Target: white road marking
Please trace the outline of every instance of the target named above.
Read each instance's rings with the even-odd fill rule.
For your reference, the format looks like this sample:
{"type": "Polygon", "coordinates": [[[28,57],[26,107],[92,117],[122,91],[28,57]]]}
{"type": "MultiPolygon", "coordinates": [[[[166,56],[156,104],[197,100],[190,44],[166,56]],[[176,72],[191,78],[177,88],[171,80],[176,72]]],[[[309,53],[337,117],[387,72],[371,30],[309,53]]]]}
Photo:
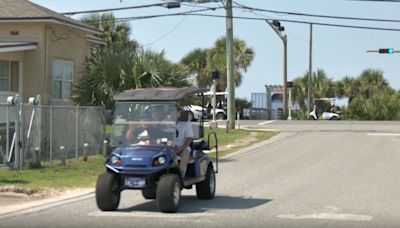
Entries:
{"type": "Polygon", "coordinates": [[[332,220],[353,221],[358,221],[363,222],[370,221],[374,218],[373,217],[368,215],[350,214],[329,213],[316,213],[318,214],[302,215],[297,216],[292,214],[280,215],[276,216],[279,218],[290,219],[300,220],[301,219],[319,219],[332,220]]]}
{"type": "Polygon", "coordinates": [[[144,212],[140,211],[124,212],[110,212],[94,211],[96,212],[89,213],[88,216],[99,217],[130,217],[149,218],[153,218],[172,219],[176,219],[197,218],[210,216],[214,216],[216,214],[206,212],[196,213],[185,213],[167,214],[159,212],[144,212]]]}
{"type": "Polygon", "coordinates": [[[368,133],[367,136],[388,136],[393,137],[400,136],[400,134],[388,133],[368,133]]]}
{"type": "Polygon", "coordinates": [[[257,124],[259,125],[263,125],[273,123],[277,121],[273,120],[270,120],[272,121],[267,121],[259,123],[257,124]]]}

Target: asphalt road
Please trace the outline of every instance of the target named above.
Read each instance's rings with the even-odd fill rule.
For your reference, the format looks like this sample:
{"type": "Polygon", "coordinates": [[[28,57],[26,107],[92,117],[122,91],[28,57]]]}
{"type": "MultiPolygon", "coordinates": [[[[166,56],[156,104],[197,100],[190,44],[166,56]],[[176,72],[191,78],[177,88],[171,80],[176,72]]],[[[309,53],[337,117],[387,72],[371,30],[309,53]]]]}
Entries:
{"type": "Polygon", "coordinates": [[[400,227],[400,128],[398,124],[378,123],[360,124],[361,130],[352,128],[344,122],[338,122],[341,128],[332,130],[331,123],[298,123],[297,127],[287,123],[270,123],[266,125],[250,124],[259,126],[280,128],[285,131],[271,140],[225,158],[220,165],[220,172],[217,177],[217,197],[209,202],[196,199],[194,190],[185,190],[180,212],[175,214],[165,214],[158,212],[154,201],[142,199],[140,192],[128,191],[123,193],[121,203],[117,212],[101,212],[97,209],[93,194],[70,200],[0,217],[0,227],[161,227],[377,227],[400,227]]]}

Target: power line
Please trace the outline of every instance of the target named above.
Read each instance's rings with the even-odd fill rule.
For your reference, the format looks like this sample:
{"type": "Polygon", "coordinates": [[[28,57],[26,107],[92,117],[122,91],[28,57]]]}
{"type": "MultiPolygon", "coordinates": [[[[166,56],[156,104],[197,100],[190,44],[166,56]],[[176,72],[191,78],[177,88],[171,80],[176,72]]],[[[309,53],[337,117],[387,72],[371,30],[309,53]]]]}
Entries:
{"type": "Polygon", "coordinates": [[[94,10],[81,11],[65,12],[61,14],[68,15],[82,14],[91,13],[98,13],[103,12],[116,11],[134,9],[144,8],[155,7],[168,7],[168,3],[155,3],[157,4],[153,4],[134,6],[124,7],[114,8],[110,8],[94,10]]]}
{"type": "Polygon", "coordinates": [[[335,16],[316,14],[299,13],[295,12],[283,11],[269,10],[247,6],[236,2],[234,3],[240,7],[235,7],[254,11],[267,12],[277,14],[284,14],[298,16],[312,17],[325,18],[331,19],[352,20],[365,21],[382,22],[389,22],[400,23],[400,20],[387,19],[371,18],[361,18],[355,17],[335,16]]]}
{"type": "MultiPolygon", "coordinates": [[[[179,21],[173,28],[164,34],[160,37],[155,40],[152,41],[148,43],[142,45],[140,46],[144,47],[152,45],[157,42],[163,39],[173,32],[187,19],[188,15],[187,15],[179,21]]],[[[197,5],[195,5],[194,4],[192,9],[193,11],[196,6],[197,5]]]]}
{"type": "MultiPolygon", "coordinates": [[[[306,24],[311,24],[323,26],[338,27],[346,28],[363,29],[370,30],[391,31],[395,31],[399,33],[400,29],[392,28],[376,27],[362,26],[350,25],[340,24],[324,23],[308,21],[300,21],[296,20],[280,19],[276,18],[275,20],[291,23],[306,24]]],[[[219,15],[205,14],[187,13],[189,14],[180,14],[182,15],[201,16],[206,17],[225,18],[226,16],[219,15]]],[[[272,19],[265,18],[245,17],[238,16],[234,16],[232,17],[236,19],[251,20],[259,20],[259,21],[263,20],[263,21],[267,20],[271,20],[272,19]]]]}
{"type": "MultiPolygon", "coordinates": [[[[242,16],[233,16],[234,19],[251,20],[263,21],[268,20],[276,20],[284,22],[302,24],[311,24],[323,26],[334,27],[350,28],[357,29],[376,30],[381,31],[392,31],[399,32],[400,30],[396,28],[374,27],[367,26],[349,25],[343,24],[325,23],[309,21],[291,20],[287,19],[271,18],[244,17],[242,16]]],[[[164,17],[181,16],[195,16],[206,17],[223,18],[227,17],[223,15],[205,14],[201,14],[198,12],[213,11],[224,7],[215,7],[215,8],[186,11],[175,13],[164,14],[148,15],[143,16],[127,17],[115,18],[114,21],[118,22],[125,21],[140,20],[156,18],[164,17]]]]}
{"type": "Polygon", "coordinates": [[[400,0],[346,0],[349,1],[362,1],[366,2],[370,1],[375,2],[393,2],[400,3],[400,0]]]}

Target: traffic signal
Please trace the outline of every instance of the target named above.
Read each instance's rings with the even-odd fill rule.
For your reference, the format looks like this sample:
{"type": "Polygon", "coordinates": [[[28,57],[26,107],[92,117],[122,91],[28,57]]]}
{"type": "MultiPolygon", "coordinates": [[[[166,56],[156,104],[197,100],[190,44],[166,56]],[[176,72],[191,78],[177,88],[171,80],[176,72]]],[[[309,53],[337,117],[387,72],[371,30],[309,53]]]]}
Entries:
{"type": "Polygon", "coordinates": [[[394,52],[393,48],[385,48],[383,49],[379,49],[379,53],[382,54],[393,54],[394,52]]]}

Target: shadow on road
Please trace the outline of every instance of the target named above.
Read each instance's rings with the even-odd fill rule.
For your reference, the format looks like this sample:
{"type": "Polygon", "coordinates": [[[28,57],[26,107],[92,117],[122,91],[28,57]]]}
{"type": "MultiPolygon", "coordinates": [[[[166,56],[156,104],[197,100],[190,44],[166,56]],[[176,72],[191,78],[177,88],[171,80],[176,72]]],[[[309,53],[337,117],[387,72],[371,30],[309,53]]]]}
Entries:
{"type": "MultiPolygon", "coordinates": [[[[272,201],[271,199],[260,199],[239,197],[223,196],[217,196],[212,200],[200,200],[194,196],[182,196],[182,198],[179,213],[200,213],[215,209],[220,210],[232,210],[249,209],[257,207],[261,205],[266,204],[272,201]]],[[[153,212],[159,212],[158,208],[157,210],[155,199],[132,207],[118,210],[118,211],[123,212],[132,212],[136,211],[153,212]]]]}

